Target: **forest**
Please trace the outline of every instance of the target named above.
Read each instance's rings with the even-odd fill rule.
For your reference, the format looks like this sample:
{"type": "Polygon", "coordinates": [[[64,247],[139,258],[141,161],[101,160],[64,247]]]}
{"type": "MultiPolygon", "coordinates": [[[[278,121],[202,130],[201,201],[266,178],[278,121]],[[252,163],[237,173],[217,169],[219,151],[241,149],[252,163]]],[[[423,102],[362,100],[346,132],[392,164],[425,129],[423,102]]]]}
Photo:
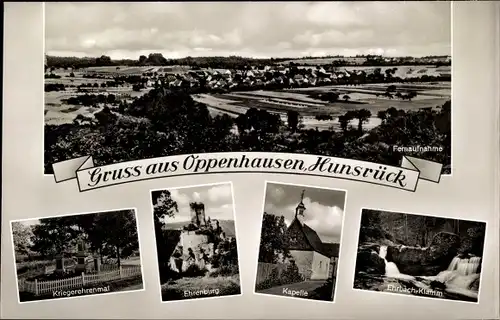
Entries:
{"type": "MultiPolygon", "coordinates": [[[[47,68],[71,68],[76,69],[103,66],[166,66],[179,65],[190,66],[196,68],[242,69],[249,65],[254,65],[261,66],[279,63],[284,63],[288,64],[288,60],[295,60],[290,64],[301,65],[306,65],[306,63],[301,63],[301,60],[310,60],[318,57],[314,57],[290,58],[291,57],[272,58],[264,59],[236,56],[189,57],[173,59],[167,59],[160,53],[151,53],[147,56],[141,55],[137,60],[133,59],[112,59],[108,56],[103,55],[99,57],[69,57],[47,56],[47,68]]],[[[387,61],[379,56],[368,55],[366,61],[361,65],[366,66],[416,65],[424,64],[429,65],[427,61],[399,59],[395,61],[387,61]]],[[[335,66],[342,66],[353,65],[337,56],[325,56],[320,59],[332,60],[331,64],[335,66]]],[[[447,63],[438,63],[437,66],[444,65],[451,65],[451,61],[447,63]]],[[[432,57],[423,57],[426,58],[434,58],[432,57]]]]}
{"type": "Polygon", "coordinates": [[[360,243],[369,242],[378,242],[381,240],[387,240],[395,244],[403,244],[407,246],[417,247],[428,247],[438,233],[443,232],[453,233],[459,236],[461,245],[458,252],[466,254],[470,253],[481,256],[484,245],[485,225],[483,222],[460,220],[422,215],[414,215],[402,213],[387,212],[374,210],[364,210],[362,216],[360,235],[360,243]]]}
{"type": "Polygon", "coordinates": [[[442,147],[444,152],[414,152],[410,155],[444,164],[443,173],[450,173],[451,155],[451,103],[447,102],[438,109],[427,108],[414,111],[407,111],[391,108],[376,115],[382,120],[382,124],[371,130],[365,130],[363,125],[371,115],[370,110],[350,111],[338,117],[342,127],[339,131],[333,129],[321,131],[314,129],[303,129],[302,118],[297,112],[288,112],[286,121],[263,109],[251,108],[235,119],[226,114],[212,116],[205,105],[194,101],[188,92],[182,89],[169,89],[159,86],[131,102],[106,106],[92,117],[77,116],[73,123],[57,125],[45,125],[45,174],[52,174],[52,163],[91,154],[97,165],[148,158],[206,152],[278,152],[322,155],[368,161],[389,165],[399,165],[403,153],[393,150],[392,146],[408,146],[412,145],[442,147]]]}

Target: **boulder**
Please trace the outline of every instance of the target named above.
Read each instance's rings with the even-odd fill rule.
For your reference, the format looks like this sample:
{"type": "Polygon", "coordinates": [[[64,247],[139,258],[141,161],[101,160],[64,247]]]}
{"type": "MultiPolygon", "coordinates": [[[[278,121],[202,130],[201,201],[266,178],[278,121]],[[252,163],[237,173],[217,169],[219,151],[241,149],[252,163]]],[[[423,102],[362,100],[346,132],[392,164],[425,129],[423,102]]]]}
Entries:
{"type": "Polygon", "coordinates": [[[396,263],[401,273],[417,276],[430,276],[438,274],[441,271],[446,269],[453,258],[457,254],[460,243],[459,236],[455,234],[446,232],[440,232],[434,236],[429,247],[419,248],[421,247],[389,246],[387,252],[386,260],[396,263]]]}
{"type": "Polygon", "coordinates": [[[477,277],[471,284],[469,287],[469,289],[477,292],[479,291],[480,279],[480,277],[477,277]]]}
{"type": "Polygon", "coordinates": [[[368,274],[385,275],[385,262],[375,251],[368,249],[363,249],[358,251],[356,262],[356,272],[364,272],[368,274]]]}

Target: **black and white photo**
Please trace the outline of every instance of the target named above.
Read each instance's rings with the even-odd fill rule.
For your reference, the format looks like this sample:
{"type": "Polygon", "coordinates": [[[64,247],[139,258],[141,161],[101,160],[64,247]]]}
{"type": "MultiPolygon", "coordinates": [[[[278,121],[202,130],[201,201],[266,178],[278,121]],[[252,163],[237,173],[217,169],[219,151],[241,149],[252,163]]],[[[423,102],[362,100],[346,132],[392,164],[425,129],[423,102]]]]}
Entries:
{"type": "Polygon", "coordinates": [[[15,257],[18,288],[20,302],[65,298],[119,292],[144,290],[135,209],[123,209],[119,210],[49,217],[45,218],[12,221],[11,226],[15,257]]]}
{"type": "Polygon", "coordinates": [[[346,191],[340,190],[317,188],[306,186],[267,182],[265,195],[255,288],[256,293],[325,301],[334,301],[344,209],[346,198],[346,191]]]}
{"type": "Polygon", "coordinates": [[[92,156],[96,166],[147,158],[217,152],[281,152],[319,155],[367,161],[396,166],[405,155],[443,164],[442,174],[451,174],[451,8],[449,2],[361,2],[347,1],[325,2],[149,2],[145,3],[57,2],[45,3],[44,146],[44,173],[53,174],[52,164],[82,156],[92,156]]]}
{"type": "Polygon", "coordinates": [[[151,191],[156,242],[162,301],[170,301],[228,296],[241,294],[237,243],[232,190],[232,183],[222,183],[220,184],[204,185],[151,191]]]}
{"type": "Polygon", "coordinates": [[[403,294],[421,297],[463,301],[468,302],[478,302],[481,277],[486,224],[482,222],[425,215],[367,209],[363,209],[362,214],[355,271],[354,288],[388,293],[403,294]]]}

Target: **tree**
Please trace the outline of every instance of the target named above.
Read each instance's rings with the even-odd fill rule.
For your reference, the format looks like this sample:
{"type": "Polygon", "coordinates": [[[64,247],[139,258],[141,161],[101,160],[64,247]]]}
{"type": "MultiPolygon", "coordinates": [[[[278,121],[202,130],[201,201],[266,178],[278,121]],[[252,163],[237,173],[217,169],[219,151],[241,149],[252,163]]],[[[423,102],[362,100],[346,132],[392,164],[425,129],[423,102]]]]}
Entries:
{"type": "Polygon", "coordinates": [[[178,212],[178,206],[176,201],[172,199],[170,191],[166,190],[160,191],[153,191],[152,193],[153,213],[155,226],[158,224],[163,225],[163,220],[167,217],[174,217],[176,212],[178,212]]]}
{"type": "Polygon", "coordinates": [[[165,223],[164,219],[168,217],[174,217],[176,212],[178,212],[178,206],[176,201],[172,199],[170,191],[166,190],[162,190],[160,191],[152,191],[153,214],[153,218],[157,250],[157,254],[160,270],[160,278],[164,280],[165,275],[169,273],[169,263],[170,257],[179,240],[180,231],[175,230],[162,230],[165,223]]]}
{"type": "Polygon", "coordinates": [[[62,255],[70,253],[75,244],[75,240],[82,232],[76,228],[76,219],[72,216],[66,216],[64,217],[57,217],[41,219],[40,224],[33,226],[32,250],[46,257],[50,257],[61,254],[62,255]]]}
{"type": "Polygon", "coordinates": [[[395,85],[391,85],[387,87],[386,91],[387,93],[391,92],[395,92],[396,91],[396,87],[395,85]]]}
{"type": "Polygon", "coordinates": [[[278,216],[264,212],[261,232],[261,236],[258,262],[273,263],[279,262],[280,258],[285,258],[290,256],[288,248],[288,242],[285,236],[285,234],[287,227],[285,223],[284,216],[278,216]]]}
{"type": "Polygon", "coordinates": [[[105,242],[108,247],[115,249],[118,265],[121,266],[121,259],[129,257],[138,247],[137,225],[134,212],[133,210],[123,210],[119,211],[98,213],[98,223],[106,228],[105,237],[105,242]]]}
{"type": "Polygon", "coordinates": [[[339,123],[342,131],[345,133],[348,131],[348,128],[350,120],[346,115],[340,115],[338,118],[339,123]]]}
{"type": "Polygon", "coordinates": [[[250,124],[249,124],[247,116],[245,114],[241,114],[236,118],[235,122],[238,129],[239,134],[241,135],[247,131],[245,130],[250,130],[250,124]]]}
{"type": "Polygon", "coordinates": [[[138,60],[139,64],[142,65],[146,63],[147,57],[145,55],[141,55],[138,60]]]}
{"type": "Polygon", "coordinates": [[[14,247],[16,255],[18,254],[23,255],[29,255],[30,251],[31,243],[31,238],[33,237],[33,233],[30,226],[25,225],[20,222],[12,222],[12,232],[14,247]]]}
{"type": "Polygon", "coordinates": [[[360,133],[363,132],[363,123],[364,123],[368,122],[371,116],[371,112],[369,110],[365,109],[360,109],[362,110],[357,110],[355,113],[355,118],[358,119],[358,130],[360,133]]]}
{"type": "Polygon", "coordinates": [[[387,118],[387,111],[385,110],[380,110],[379,112],[378,110],[377,116],[380,120],[381,118],[382,123],[384,123],[387,118]]]}
{"type": "Polygon", "coordinates": [[[293,132],[296,132],[298,127],[299,121],[299,114],[298,112],[293,110],[289,110],[287,113],[287,121],[289,129],[293,132]]]}

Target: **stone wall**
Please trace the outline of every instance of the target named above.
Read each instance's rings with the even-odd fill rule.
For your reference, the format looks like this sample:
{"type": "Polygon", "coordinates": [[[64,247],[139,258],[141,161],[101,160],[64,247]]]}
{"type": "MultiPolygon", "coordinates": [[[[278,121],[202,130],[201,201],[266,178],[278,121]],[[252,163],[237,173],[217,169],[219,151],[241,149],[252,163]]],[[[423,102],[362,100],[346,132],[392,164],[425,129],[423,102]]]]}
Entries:
{"type": "Polygon", "coordinates": [[[299,270],[299,272],[306,280],[311,279],[312,271],[312,267],[314,256],[314,252],[312,251],[298,250],[290,250],[290,253],[295,261],[295,263],[297,266],[299,270]]]}
{"type": "Polygon", "coordinates": [[[312,271],[311,279],[314,280],[324,280],[328,279],[331,259],[317,252],[313,252],[312,271]]]}
{"type": "Polygon", "coordinates": [[[188,249],[191,248],[196,255],[200,252],[201,247],[209,256],[213,254],[214,249],[212,243],[208,243],[208,235],[196,234],[192,231],[188,232],[189,231],[182,231],[180,237],[179,243],[183,248],[183,254],[188,255],[188,249]]]}

